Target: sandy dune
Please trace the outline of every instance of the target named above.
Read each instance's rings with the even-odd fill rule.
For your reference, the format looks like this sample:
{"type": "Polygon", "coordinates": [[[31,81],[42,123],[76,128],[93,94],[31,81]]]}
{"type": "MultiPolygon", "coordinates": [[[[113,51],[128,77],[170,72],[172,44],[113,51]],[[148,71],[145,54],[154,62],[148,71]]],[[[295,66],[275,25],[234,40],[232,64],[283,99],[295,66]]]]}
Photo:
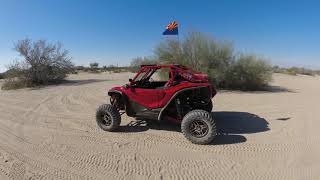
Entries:
{"type": "Polygon", "coordinates": [[[320,179],[320,105],[320,77],[274,75],[273,92],[256,92],[251,93],[235,92],[220,92],[214,99],[214,116],[220,129],[220,135],[212,145],[203,146],[191,144],[178,132],[179,128],[166,125],[151,124],[147,126],[132,123],[135,119],[123,116],[121,132],[115,133],[104,132],[97,128],[94,116],[96,108],[101,104],[107,101],[106,92],[112,86],[124,84],[132,74],[128,73],[114,74],[85,74],[73,75],[69,78],[72,82],[62,85],[36,89],[9,91],[0,91],[0,179],[178,179],[299,179],[320,179]]]}

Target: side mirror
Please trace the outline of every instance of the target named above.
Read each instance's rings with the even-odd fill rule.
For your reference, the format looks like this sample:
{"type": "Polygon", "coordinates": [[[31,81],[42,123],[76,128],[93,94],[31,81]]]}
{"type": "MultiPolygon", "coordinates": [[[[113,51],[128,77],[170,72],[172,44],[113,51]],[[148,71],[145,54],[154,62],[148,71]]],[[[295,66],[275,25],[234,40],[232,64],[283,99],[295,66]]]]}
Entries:
{"type": "Polygon", "coordinates": [[[134,81],[130,78],[129,81],[131,83],[134,81]]]}

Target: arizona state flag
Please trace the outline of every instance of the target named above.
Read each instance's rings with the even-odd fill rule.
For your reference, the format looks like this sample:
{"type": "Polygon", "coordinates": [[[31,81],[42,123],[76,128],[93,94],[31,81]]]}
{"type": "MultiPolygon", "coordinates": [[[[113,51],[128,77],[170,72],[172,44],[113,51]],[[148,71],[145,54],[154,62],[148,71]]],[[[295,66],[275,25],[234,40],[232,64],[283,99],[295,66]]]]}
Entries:
{"type": "Polygon", "coordinates": [[[166,29],[163,33],[163,35],[178,35],[178,23],[175,21],[173,21],[173,22],[169,24],[166,28],[166,29]]]}

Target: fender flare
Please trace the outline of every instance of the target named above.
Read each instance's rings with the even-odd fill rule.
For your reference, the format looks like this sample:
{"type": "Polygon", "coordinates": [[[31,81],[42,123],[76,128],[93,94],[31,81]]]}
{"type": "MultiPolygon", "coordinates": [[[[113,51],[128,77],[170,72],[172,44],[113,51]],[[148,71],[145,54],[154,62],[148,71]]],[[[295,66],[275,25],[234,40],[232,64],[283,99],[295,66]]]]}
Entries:
{"type": "Polygon", "coordinates": [[[122,95],[124,94],[120,91],[116,90],[109,90],[108,93],[109,97],[110,96],[115,93],[118,93],[122,95]]]}
{"type": "MultiPolygon", "coordinates": [[[[123,96],[123,92],[116,90],[110,90],[109,89],[108,94],[110,97],[114,94],[120,94],[121,98],[127,98],[123,96]]],[[[124,99],[125,101],[127,100],[125,99],[124,99]]]]}
{"type": "Polygon", "coordinates": [[[174,94],[163,108],[162,107],[158,116],[158,121],[161,121],[162,115],[164,111],[171,102],[180,94],[186,91],[196,89],[205,87],[206,88],[209,86],[195,86],[197,87],[193,87],[185,88],[180,90],[175,93],[174,94]]]}
{"type": "Polygon", "coordinates": [[[129,116],[133,117],[134,113],[131,106],[128,98],[126,94],[118,90],[109,90],[108,93],[109,97],[110,96],[113,94],[120,94],[121,98],[123,101],[125,109],[126,114],[129,116]]]}

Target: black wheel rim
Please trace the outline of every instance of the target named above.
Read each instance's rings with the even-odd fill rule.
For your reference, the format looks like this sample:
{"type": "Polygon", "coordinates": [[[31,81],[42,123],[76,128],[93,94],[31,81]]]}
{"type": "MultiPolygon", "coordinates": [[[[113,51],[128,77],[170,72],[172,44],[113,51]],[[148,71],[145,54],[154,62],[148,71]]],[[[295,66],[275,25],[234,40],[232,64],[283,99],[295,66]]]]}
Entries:
{"type": "Polygon", "coordinates": [[[105,113],[101,115],[101,123],[105,126],[110,126],[112,124],[112,120],[110,115],[107,113],[105,113]]]}
{"type": "Polygon", "coordinates": [[[197,138],[201,138],[207,135],[209,130],[208,126],[204,121],[200,120],[196,120],[192,122],[191,121],[189,128],[189,132],[190,130],[191,135],[197,138]]]}

